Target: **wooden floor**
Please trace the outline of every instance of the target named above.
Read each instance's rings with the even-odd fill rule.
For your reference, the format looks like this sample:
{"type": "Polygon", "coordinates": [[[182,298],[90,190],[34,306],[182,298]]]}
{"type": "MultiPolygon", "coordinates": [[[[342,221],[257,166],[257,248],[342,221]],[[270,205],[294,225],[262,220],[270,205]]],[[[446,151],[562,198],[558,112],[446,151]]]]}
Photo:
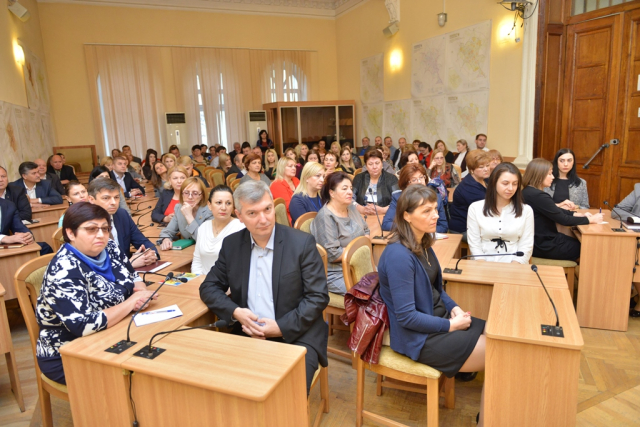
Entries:
{"type": "MultiPolygon", "coordinates": [[[[582,329],[585,345],[582,356],[579,385],[579,398],[577,426],[640,426],[640,319],[630,319],[628,332],[624,333],[582,329]]],[[[10,310],[10,321],[27,411],[20,413],[9,387],[9,381],[4,359],[0,360],[0,426],[40,426],[40,414],[37,408],[37,394],[32,355],[26,328],[14,310],[10,310]]],[[[330,386],[330,413],[326,414],[321,425],[325,427],[350,427],[355,425],[355,372],[348,363],[337,357],[330,356],[329,380],[330,386]]],[[[410,426],[424,426],[426,421],[425,405],[423,395],[395,390],[385,390],[382,397],[375,396],[375,376],[370,373],[366,383],[365,407],[381,413],[410,426]]],[[[456,383],[456,406],[455,410],[440,409],[440,426],[475,426],[475,417],[478,411],[483,377],[481,373],[476,380],[470,383],[456,383]]],[[[53,398],[54,425],[62,427],[72,426],[69,403],[53,398]]],[[[311,392],[311,412],[315,415],[319,400],[319,386],[311,392]]],[[[331,336],[331,342],[346,340],[346,334],[331,336]]]]}

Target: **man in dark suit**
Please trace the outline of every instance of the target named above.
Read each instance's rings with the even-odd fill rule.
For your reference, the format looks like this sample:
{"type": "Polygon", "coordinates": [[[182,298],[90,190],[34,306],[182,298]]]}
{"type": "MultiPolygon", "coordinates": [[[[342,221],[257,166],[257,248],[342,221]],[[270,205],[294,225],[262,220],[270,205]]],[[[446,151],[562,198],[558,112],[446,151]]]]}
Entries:
{"type": "Polygon", "coordinates": [[[402,150],[405,148],[406,144],[406,138],[402,137],[398,138],[398,143],[399,147],[392,156],[392,166],[396,169],[400,168],[399,167],[399,162],[401,158],[402,154],[402,150]]]}
{"type": "Polygon", "coordinates": [[[46,162],[42,159],[37,159],[33,161],[38,165],[38,172],[42,181],[45,180],[50,180],[52,188],[56,190],[60,195],[65,195],[65,191],[64,187],[60,181],[60,180],[56,174],[47,172],[47,166],[46,162]]]}
{"type": "Polygon", "coordinates": [[[142,165],[142,161],[140,157],[133,156],[130,146],[126,145],[122,147],[122,154],[126,157],[128,157],[130,155],[132,156],[132,160],[140,165],[142,165]]]}
{"type": "Polygon", "coordinates": [[[21,220],[31,221],[32,217],[32,209],[25,188],[13,184],[9,184],[6,170],[0,166],[0,198],[13,202],[16,207],[17,207],[19,216],[21,220]]]}
{"type": "Polygon", "coordinates": [[[15,205],[11,202],[4,199],[0,199],[0,244],[22,244],[27,245],[34,242],[34,237],[28,228],[22,223],[15,205]],[[8,234],[13,233],[13,235],[8,234]]]}
{"type": "Polygon", "coordinates": [[[61,183],[65,185],[70,181],[76,181],[78,180],[74,172],[72,167],[64,165],[62,157],[57,154],[50,157],[49,163],[48,172],[54,174],[59,178],[61,183]]]}
{"type": "Polygon", "coordinates": [[[243,164],[243,160],[244,156],[242,153],[237,153],[233,161],[234,163],[229,169],[226,175],[229,176],[229,175],[233,175],[235,176],[241,173],[242,169],[244,168],[243,164]]]}
{"type": "Polygon", "coordinates": [[[124,157],[120,156],[113,159],[113,169],[110,173],[111,179],[117,182],[121,186],[126,198],[145,194],[145,190],[140,184],[135,181],[129,172],[127,172],[128,160],[124,157]]]}
{"type": "Polygon", "coordinates": [[[120,194],[120,186],[114,181],[109,179],[101,178],[99,179],[94,179],[89,185],[88,191],[90,203],[98,205],[104,208],[112,217],[112,224],[111,238],[118,243],[120,251],[128,257],[131,257],[131,263],[134,268],[142,267],[156,262],[159,256],[152,242],[147,239],[141,232],[129,214],[123,209],[119,208],[120,194]],[[134,254],[130,254],[130,246],[132,245],[138,250],[134,254]],[[154,250],[143,253],[150,248],[154,250]]]}
{"type": "Polygon", "coordinates": [[[51,182],[47,181],[41,181],[38,171],[38,165],[32,162],[22,162],[19,167],[19,173],[23,177],[13,183],[14,184],[20,187],[25,188],[32,208],[45,205],[45,206],[62,204],[63,200],[61,195],[51,187],[51,182]]]}
{"type": "Polygon", "coordinates": [[[306,347],[307,351],[305,358],[306,365],[307,393],[318,365],[327,366],[328,327],[321,316],[329,301],[327,282],[323,264],[312,235],[276,223],[272,196],[266,184],[259,181],[249,181],[238,187],[234,194],[236,215],[247,228],[225,238],[217,261],[200,287],[201,300],[221,319],[233,322],[232,332],[256,338],[273,340],[306,347]],[[230,296],[225,294],[230,289],[230,296]]]}
{"type": "Polygon", "coordinates": [[[242,153],[241,146],[242,145],[238,142],[235,142],[233,145],[234,149],[229,153],[231,159],[233,163],[236,155],[242,153]]]}

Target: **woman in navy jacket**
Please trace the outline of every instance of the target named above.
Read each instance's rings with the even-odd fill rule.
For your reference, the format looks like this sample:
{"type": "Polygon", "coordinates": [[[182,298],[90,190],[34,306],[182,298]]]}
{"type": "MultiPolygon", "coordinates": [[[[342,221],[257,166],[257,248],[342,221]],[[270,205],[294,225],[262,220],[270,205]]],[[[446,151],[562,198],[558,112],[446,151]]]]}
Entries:
{"type": "Polygon", "coordinates": [[[442,276],[439,263],[432,248],[433,240],[430,234],[435,231],[438,217],[436,192],[427,186],[413,185],[404,191],[399,199],[396,214],[396,232],[389,245],[385,248],[378,265],[380,285],[380,294],[387,306],[390,326],[390,346],[395,351],[443,372],[448,377],[453,377],[459,372],[474,372],[485,369],[485,351],[484,320],[474,318],[464,311],[447,295],[442,286],[442,276]]]}

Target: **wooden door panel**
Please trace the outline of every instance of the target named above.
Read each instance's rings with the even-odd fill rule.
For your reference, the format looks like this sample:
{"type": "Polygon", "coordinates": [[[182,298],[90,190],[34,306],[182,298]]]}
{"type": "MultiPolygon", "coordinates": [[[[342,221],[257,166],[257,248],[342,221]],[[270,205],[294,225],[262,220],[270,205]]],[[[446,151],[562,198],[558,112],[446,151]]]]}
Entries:
{"type": "Polygon", "coordinates": [[[581,84],[575,87],[575,97],[580,98],[601,97],[605,95],[607,85],[606,82],[606,75],[607,69],[605,65],[598,66],[594,66],[586,68],[580,68],[576,70],[576,80],[581,82],[581,84]]]}

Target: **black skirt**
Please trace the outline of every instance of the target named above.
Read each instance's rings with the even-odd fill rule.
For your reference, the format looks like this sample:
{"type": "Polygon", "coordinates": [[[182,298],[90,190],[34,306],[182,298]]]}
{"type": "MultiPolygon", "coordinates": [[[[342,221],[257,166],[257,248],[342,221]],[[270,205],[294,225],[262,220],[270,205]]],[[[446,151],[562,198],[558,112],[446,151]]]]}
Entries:
{"type": "Polygon", "coordinates": [[[429,335],[421,351],[418,361],[442,372],[449,378],[454,377],[459,371],[473,351],[480,336],[483,332],[485,327],[485,320],[472,317],[472,321],[470,329],[451,332],[439,333],[433,333],[429,335]]]}

